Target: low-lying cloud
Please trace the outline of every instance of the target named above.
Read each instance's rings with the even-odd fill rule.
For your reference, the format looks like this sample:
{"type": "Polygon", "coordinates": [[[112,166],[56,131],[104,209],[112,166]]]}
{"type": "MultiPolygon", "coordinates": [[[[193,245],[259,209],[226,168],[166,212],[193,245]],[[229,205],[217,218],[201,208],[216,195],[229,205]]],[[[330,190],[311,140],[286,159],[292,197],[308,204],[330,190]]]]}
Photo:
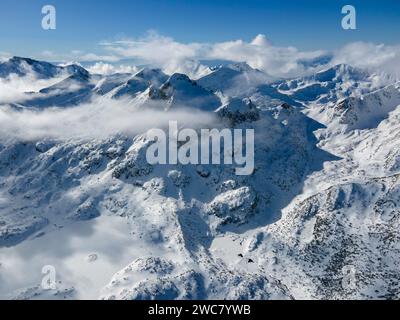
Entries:
{"type": "Polygon", "coordinates": [[[35,141],[43,139],[65,140],[78,139],[105,139],[111,136],[119,134],[134,136],[153,128],[167,128],[169,119],[178,121],[179,125],[195,128],[207,127],[213,124],[215,119],[213,114],[182,109],[168,112],[155,110],[156,105],[142,106],[140,111],[133,106],[120,101],[99,99],[90,103],[68,108],[47,108],[42,110],[13,108],[8,106],[0,106],[0,138],[3,142],[26,141],[35,141]]]}
{"type": "Polygon", "coordinates": [[[27,97],[27,93],[32,92],[36,92],[44,88],[55,84],[65,78],[65,75],[61,75],[57,77],[49,79],[37,79],[33,73],[30,73],[23,77],[17,76],[15,73],[6,78],[0,78],[0,104],[13,103],[17,101],[22,101],[27,97]]]}

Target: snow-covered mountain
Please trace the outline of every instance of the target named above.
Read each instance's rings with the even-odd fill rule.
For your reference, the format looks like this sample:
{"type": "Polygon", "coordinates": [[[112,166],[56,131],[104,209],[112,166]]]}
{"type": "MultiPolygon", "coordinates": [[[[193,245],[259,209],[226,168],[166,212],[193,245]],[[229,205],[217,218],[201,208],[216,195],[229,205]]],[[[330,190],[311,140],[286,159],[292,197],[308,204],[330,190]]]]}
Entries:
{"type": "Polygon", "coordinates": [[[331,103],[335,103],[342,99],[353,96],[360,96],[389,84],[392,80],[389,76],[373,73],[344,64],[340,64],[319,72],[313,75],[295,79],[291,79],[276,83],[278,91],[289,96],[293,99],[306,105],[311,104],[325,105],[331,103]]]}
{"type": "Polygon", "coordinates": [[[160,98],[168,102],[168,109],[175,107],[189,107],[207,111],[214,111],[221,103],[219,98],[211,92],[199,85],[184,74],[173,74],[158,90],[157,94],[152,96],[153,100],[160,98]]]}
{"type": "Polygon", "coordinates": [[[210,68],[210,73],[201,78],[197,81],[200,85],[209,90],[225,92],[230,95],[236,95],[248,90],[259,84],[264,83],[271,82],[276,79],[256,69],[251,68],[247,63],[231,63],[233,64],[222,65],[210,68]]]}
{"type": "Polygon", "coordinates": [[[144,68],[121,85],[112,90],[110,94],[112,98],[120,98],[125,96],[129,96],[134,97],[139,93],[144,91],[151,86],[158,87],[168,80],[168,76],[164,74],[160,69],[154,69],[144,68]]]}
{"type": "Polygon", "coordinates": [[[69,65],[65,66],[57,66],[53,64],[47,62],[39,61],[27,58],[18,57],[14,57],[0,64],[0,78],[6,78],[13,74],[22,77],[28,75],[32,75],[38,79],[47,79],[56,77],[62,75],[69,75],[78,74],[84,72],[84,70],[81,66],[74,64],[69,65]]]}
{"type": "Polygon", "coordinates": [[[340,101],[331,108],[332,110],[327,111],[328,120],[332,126],[336,124],[345,126],[347,130],[375,128],[382,120],[387,118],[390,112],[394,111],[400,103],[400,83],[397,83],[358,97],[350,97],[340,101]]]}
{"type": "MultiPolygon", "coordinates": [[[[237,176],[233,165],[150,165],[146,160],[146,150],[151,142],[143,132],[131,134],[125,132],[93,138],[81,137],[55,138],[50,135],[41,138],[21,137],[23,126],[13,140],[13,131],[0,137],[0,298],[51,299],[99,298],[104,299],[351,299],[400,298],[399,248],[400,102],[399,84],[386,77],[344,65],[336,66],[311,76],[296,79],[276,80],[244,64],[215,67],[208,75],[195,81],[183,74],[166,75],[161,70],[144,68],[135,74],[94,75],[80,67],[66,73],[62,80],[10,105],[0,106],[1,115],[17,119],[27,115],[28,120],[22,123],[35,131],[41,126],[29,117],[71,109],[72,121],[82,121],[77,106],[84,104],[90,108],[105,102],[113,109],[117,104],[143,112],[153,110],[172,115],[182,108],[195,115],[201,111],[214,119],[209,128],[255,129],[255,170],[250,176],[237,176]],[[42,265],[53,265],[57,271],[57,290],[46,290],[41,287],[42,265]]],[[[59,76],[58,67],[43,62],[31,62],[36,66],[26,70],[48,77],[59,76]]],[[[4,71],[19,64],[14,58],[0,66],[4,71]]]]}

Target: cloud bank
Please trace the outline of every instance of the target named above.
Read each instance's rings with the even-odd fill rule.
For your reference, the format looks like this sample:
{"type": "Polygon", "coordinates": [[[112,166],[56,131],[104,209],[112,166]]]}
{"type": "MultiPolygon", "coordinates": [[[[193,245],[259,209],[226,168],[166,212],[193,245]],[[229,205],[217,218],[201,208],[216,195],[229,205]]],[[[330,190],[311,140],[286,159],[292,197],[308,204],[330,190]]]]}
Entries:
{"type": "Polygon", "coordinates": [[[362,42],[356,42],[347,45],[335,52],[332,60],[332,64],[345,63],[357,67],[369,69],[373,71],[381,71],[395,76],[400,78],[400,45],[393,45],[377,44],[362,42]]]}
{"type": "Polygon", "coordinates": [[[170,37],[162,36],[155,32],[149,32],[145,37],[112,41],[104,41],[99,44],[106,53],[107,61],[132,59],[141,63],[151,64],[164,69],[167,73],[180,72],[191,75],[195,78],[204,74],[206,67],[199,62],[203,60],[224,60],[238,62],[247,62],[250,66],[261,70],[274,77],[288,78],[300,76],[312,73],[326,67],[340,63],[344,63],[363,68],[386,72],[399,76],[400,69],[400,45],[389,45],[360,42],[351,43],[332,52],[323,50],[305,51],[291,46],[285,47],[275,46],[265,35],[259,34],[252,41],[236,40],[213,43],[181,43],[170,37]]]}
{"type": "Polygon", "coordinates": [[[267,39],[265,35],[258,35],[250,42],[239,40],[216,43],[180,43],[169,37],[158,35],[157,33],[151,32],[144,38],[102,42],[101,45],[106,51],[113,55],[126,59],[136,59],[145,63],[154,64],[161,66],[168,72],[180,72],[200,74],[204,71],[204,67],[196,61],[203,60],[224,60],[240,62],[246,62],[251,66],[259,69],[275,77],[289,77],[303,74],[310,71],[304,66],[303,61],[315,59],[319,57],[323,56],[327,53],[321,50],[315,51],[301,51],[293,47],[277,47],[272,45],[267,39]]]}
{"type": "Polygon", "coordinates": [[[182,109],[168,112],[155,110],[153,105],[147,109],[144,105],[139,112],[134,106],[126,104],[122,101],[100,100],[68,108],[48,108],[41,110],[12,108],[8,106],[0,106],[0,136],[1,142],[6,143],[17,141],[35,141],[43,139],[66,140],[81,140],[104,139],[119,134],[134,136],[153,128],[168,128],[168,120],[175,120],[180,125],[195,128],[207,127],[217,123],[213,114],[198,111],[182,109]]]}
{"type": "Polygon", "coordinates": [[[37,79],[33,73],[27,75],[23,77],[20,77],[15,74],[13,74],[6,78],[0,78],[0,103],[6,104],[9,103],[13,103],[16,101],[21,101],[28,97],[26,93],[32,92],[36,92],[44,88],[48,87],[57,83],[65,78],[65,75],[61,75],[58,77],[50,79],[37,79]]]}
{"type": "Polygon", "coordinates": [[[98,62],[86,68],[88,71],[94,74],[108,75],[118,73],[135,73],[139,71],[141,69],[137,67],[129,65],[113,65],[108,63],[102,62],[98,62]]]}
{"type": "Polygon", "coordinates": [[[56,54],[50,51],[43,52],[41,58],[56,61],[77,61],[93,64],[89,67],[97,73],[108,74],[114,72],[130,72],[129,66],[121,64],[122,61],[130,61],[129,65],[138,65],[147,64],[162,68],[165,72],[170,74],[176,72],[185,73],[194,78],[198,78],[206,72],[207,66],[199,61],[207,61],[220,60],[238,62],[247,62],[250,66],[261,70],[274,77],[283,78],[290,78],[310,74],[339,63],[344,63],[363,68],[368,68],[375,71],[381,71],[389,73],[398,77],[400,73],[400,45],[390,45],[361,42],[350,43],[334,51],[318,50],[302,50],[292,46],[283,47],[274,45],[265,35],[260,34],[250,41],[240,39],[213,43],[195,42],[183,43],[167,36],[161,35],[154,31],[149,31],[145,36],[137,38],[127,38],[116,40],[99,42],[96,53],[74,50],[66,54],[56,54]]]}

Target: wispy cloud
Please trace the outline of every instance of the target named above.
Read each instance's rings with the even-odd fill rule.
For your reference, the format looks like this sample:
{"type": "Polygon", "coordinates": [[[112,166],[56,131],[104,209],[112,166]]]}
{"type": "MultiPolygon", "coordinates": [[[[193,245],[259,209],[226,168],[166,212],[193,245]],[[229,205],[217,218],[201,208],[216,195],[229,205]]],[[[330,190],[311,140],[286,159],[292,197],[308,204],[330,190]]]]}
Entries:
{"type": "Polygon", "coordinates": [[[50,50],[46,50],[41,52],[37,58],[51,61],[64,62],[70,61],[89,62],[109,62],[113,63],[121,60],[120,56],[108,54],[101,54],[89,52],[84,52],[80,50],[73,50],[67,53],[57,53],[50,50]]]}

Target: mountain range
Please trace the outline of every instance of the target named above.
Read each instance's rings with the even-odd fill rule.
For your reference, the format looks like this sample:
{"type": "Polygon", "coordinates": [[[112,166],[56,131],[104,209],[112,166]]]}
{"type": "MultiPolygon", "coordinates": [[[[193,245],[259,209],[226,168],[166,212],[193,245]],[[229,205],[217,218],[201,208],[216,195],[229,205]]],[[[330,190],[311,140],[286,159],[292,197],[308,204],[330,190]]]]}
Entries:
{"type": "Polygon", "coordinates": [[[5,82],[12,75],[23,78],[29,75],[37,79],[63,79],[35,92],[28,92],[11,102],[0,102],[0,109],[18,116],[28,110],[37,114],[57,110],[75,110],[83,104],[119,103],[140,113],[152,110],[172,115],[182,109],[209,114],[223,127],[255,130],[255,170],[251,176],[236,176],[233,165],[148,165],[145,152],[150,142],[143,131],[132,136],[123,132],[104,137],[86,139],[74,138],[6,139],[0,135],[0,280],[5,284],[0,290],[0,297],[23,299],[68,299],[89,298],[112,299],[398,299],[400,295],[400,121],[400,85],[395,79],[347,65],[330,66],[315,74],[293,79],[276,79],[244,63],[230,63],[210,68],[204,77],[193,79],[184,74],[167,75],[160,69],[145,67],[134,74],[94,75],[78,65],[61,66],[25,58],[14,57],[0,64],[0,76],[5,82]],[[42,264],[55,265],[59,281],[56,290],[46,290],[40,287],[42,264]]]}

